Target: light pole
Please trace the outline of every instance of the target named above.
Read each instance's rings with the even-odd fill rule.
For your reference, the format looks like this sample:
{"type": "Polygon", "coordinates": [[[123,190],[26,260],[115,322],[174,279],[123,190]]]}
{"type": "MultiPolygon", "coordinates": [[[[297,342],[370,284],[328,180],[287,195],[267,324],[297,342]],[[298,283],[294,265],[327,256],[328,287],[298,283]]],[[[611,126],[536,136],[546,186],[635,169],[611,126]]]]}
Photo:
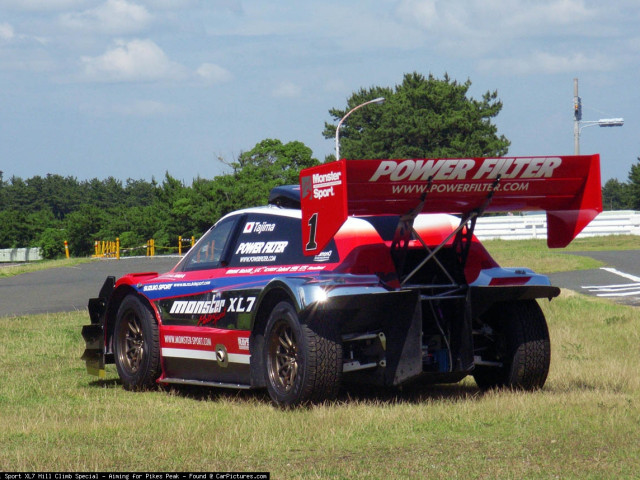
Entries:
{"type": "Polygon", "coordinates": [[[365,106],[373,103],[378,104],[384,103],[385,99],[384,97],[380,97],[375,99],[365,102],[353,108],[344,115],[340,120],[337,126],[336,131],[335,140],[336,160],[340,160],[339,147],[340,149],[339,138],[339,134],[340,128],[348,116],[355,111],[365,106]]]}
{"type": "Polygon", "coordinates": [[[602,119],[595,121],[582,121],[582,110],[581,99],[578,94],[578,79],[574,77],[574,155],[580,155],[580,146],[579,144],[581,129],[592,126],[609,127],[614,127],[623,126],[624,122],[624,118],[614,118],[602,119]]]}

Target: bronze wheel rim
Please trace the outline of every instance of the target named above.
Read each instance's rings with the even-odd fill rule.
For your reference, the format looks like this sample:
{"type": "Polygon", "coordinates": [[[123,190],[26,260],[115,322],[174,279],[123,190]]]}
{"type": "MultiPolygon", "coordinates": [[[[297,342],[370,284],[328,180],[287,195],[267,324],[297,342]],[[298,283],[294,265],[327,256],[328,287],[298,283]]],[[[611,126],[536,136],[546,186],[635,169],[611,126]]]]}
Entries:
{"type": "Polygon", "coordinates": [[[298,347],[295,336],[291,327],[286,321],[279,321],[275,326],[269,342],[269,359],[268,364],[269,375],[272,385],[282,392],[287,393],[291,391],[297,380],[299,364],[298,355],[298,347]]]}
{"type": "Polygon", "coordinates": [[[130,312],[125,317],[123,327],[124,331],[121,337],[121,350],[119,356],[122,364],[130,373],[136,373],[140,368],[142,362],[144,351],[144,342],[140,319],[134,313],[130,312]]]}

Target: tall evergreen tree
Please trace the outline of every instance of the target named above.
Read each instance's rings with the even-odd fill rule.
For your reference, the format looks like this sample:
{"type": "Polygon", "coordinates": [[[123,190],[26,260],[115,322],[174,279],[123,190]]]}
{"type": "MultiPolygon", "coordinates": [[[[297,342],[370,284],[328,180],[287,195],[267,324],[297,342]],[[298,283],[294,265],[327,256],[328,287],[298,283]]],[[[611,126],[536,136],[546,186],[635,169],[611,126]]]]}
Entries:
{"type": "Polygon", "coordinates": [[[609,179],[602,188],[602,194],[603,210],[621,210],[631,208],[630,188],[628,184],[619,182],[617,179],[609,179]]]}
{"type": "Polygon", "coordinates": [[[471,81],[459,83],[445,74],[444,79],[438,79],[431,75],[427,77],[415,72],[410,74],[405,74],[402,83],[394,88],[374,87],[359,90],[348,99],[346,109],[333,108],[329,111],[336,121],[336,125],[326,123],[323,134],[327,138],[334,137],[338,121],[351,109],[366,101],[383,96],[386,100],[382,105],[371,105],[353,112],[343,124],[340,133],[341,157],[353,159],[463,157],[500,156],[507,153],[510,142],[502,135],[497,135],[497,128],[491,121],[502,110],[502,103],[498,98],[497,91],[486,92],[480,101],[467,96],[471,81]]]}
{"type": "Polygon", "coordinates": [[[629,183],[628,188],[629,208],[636,210],[640,210],[640,157],[637,157],[637,163],[631,166],[628,176],[629,183]]]}

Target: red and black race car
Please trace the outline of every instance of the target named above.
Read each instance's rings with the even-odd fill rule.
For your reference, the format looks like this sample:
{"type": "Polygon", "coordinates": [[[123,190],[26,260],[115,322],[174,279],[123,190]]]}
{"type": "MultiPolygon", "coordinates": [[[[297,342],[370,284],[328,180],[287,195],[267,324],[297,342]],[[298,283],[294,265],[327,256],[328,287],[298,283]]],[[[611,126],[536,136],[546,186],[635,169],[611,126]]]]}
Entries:
{"type": "Polygon", "coordinates": [[[529,390],[543,387],[549,370],[550,344],[546,321],[535,299],[551,299],[560,293],[545,277],[525,268],[501,268],[473,235],[476,219],[488,211],[546,210],[549,247],[565,247],[601,210],[599,155],[590,156],[336,161],[301,171],[300,185],[273,189],[268,206],[242,210],[223,216],[167,274],[139,273],[107,278],[97,298],[89,300],[90,323],[81,330],[87,346],[83,357],[91,374],[104,375],[105,364],[114,363],[125,389],[139,390],[162,384],[188,384],[245,389],[266,388],[275,404],[289,406],[335,398],[343,380],[390,387],[410,382],[456,382],[471,374],[481,389],[503,386],[529,390]]]}

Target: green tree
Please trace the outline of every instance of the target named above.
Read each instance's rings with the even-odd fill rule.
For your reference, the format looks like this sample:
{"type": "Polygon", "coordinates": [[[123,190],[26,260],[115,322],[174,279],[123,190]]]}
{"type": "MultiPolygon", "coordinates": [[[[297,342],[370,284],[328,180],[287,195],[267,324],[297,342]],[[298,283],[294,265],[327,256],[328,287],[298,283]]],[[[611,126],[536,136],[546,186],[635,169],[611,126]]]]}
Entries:
{"type": "Polygon", "coordinates": [[[30,232],[27,221],[27,214],[20,210],[14,209],[5,209],[0,211],[0,249],[9,248],[25,247],[30,245],[31,239],[30,232]]]}
{"type": "Polygon", "coordinates": [[[0,210],[4,209],[7,203],[6,198],[6,183],[3,178],[3,174],[4,172],[0,170],[0,210]]]}
{"type": "Polygon", "coordinates": [[[637,158],[637,163],[631,167],[628,176],[629,183],[628,186],[628,208],[631,208],[635,210],[640,210],[640,157],[637,158]]]}
{"type": "Polygon", "coordinates": [[[178,236],[199,236],[224,214],[237,209],[266,203],[270,189],[277,185],[297,183],[300,169],[319,164],[305,144],[296,141],[285,144],[278,140],[266,139],[247,152],[241,154],[235,162],[227,163],[232,172],[212,179],[196,178],[190,188],[167,172],[162,183],[128,179],[125,184],[114,177],[78,182],[75,178],[49,174],[45,177],[35,176],[25,181],[15,176],[6,182],[0,171],[0,248],[9,248],[40,245],[46,257],[53,257],[63,254],[63,241],[68,239],[71,253],[76,256],[93,254],[95,241],[112,241],[120,237],[122,247],[135,247],[152,237],[158,246],[177,247],[178,236]]]}
{"type": "Polygon", "coordinates": [[[97,240],[115,240],[115,238],[103,238],[101,234],[101,230],[108,221],[106,211],[90,205],[83,205],[80,209],[71,213],[65,218],[66,228],[69,237],[68,240],[71,253],[75,256],[84,256],[94,254],[94,242],[97,240]]]}
{"type": "Polygon", "coordinates": [[[157,198],[157,194],[155,182],[151,183],[141,180],[135,180],[130,178],[126,180],[126,185],[124,190],[125,196],[124,202],[126,206],[145,206],[152,205],[157,198]]]}
{"type": "Polygon", "coordinates": [[[78,181],[73,177],[64,177],[57,175],[48,174],[42,181],[38,196],[42,198],[43,204],[42,208],[50,211],[56,219],[61,220],[69,213],[77,209],[83,202],[80,192],[80,186],[78,181]]]}
{"type": "Polygon", "coordinates": [[[52,259],[60,257],[65,254],[64,243],[67,239],[67,234],[66,230],[58,228],[46,228],[41,234],[37,243],[38,247],[40,248],[40,252],[43,258],[48,259],[52,259]]]}
{"type": "Polygon", "coordinates": [[[240,155],[237,162],[230,163],[233,173],[217,177],[215,182],[212,186],[212,197],[218,199],[217,214],[221,216],[234,210],[251,206],[266,204],[270,190],[276,186],[299,183],[299,170],[319,164],[318,160],[312,157],[311,149],[298,140],[284,144],[278,139],[265,139],[260,142],[251,150],[240,155]]]}
{"type": "Polygon", "coordinates": [[[437,79],[431,74],[427,77],[415,72],[410,74],[405,74],[402,83],[393,89],[380,87],[359,90],[349,98],[345,109],[334,108],[328,111],[336,121],[336,125],[325,123],[324,138],[335,138],[337,123],[349,110],[369,100],[379,97],[387,99],[384,104],[367,106],[352,113],[342,125],[340,134],[341,157],[356,159],[407,158],[440,158],[501,156],[507,153],[510,142],[506,137],[497,134],[497,128],[491,121],[502,110],[502,103],[498,98],[497,91],[487,92],[482,96],[482,101],[467,97],[471,82],[458,83],[446,74],[443,79],[437,79]]]}
{"type": "Polygon", "coordinates": [[[609,179],[602,188],[602,194],[603,210],[619,210],[631,208],[630,188],[628,184],[619,182],[617,179],[609,179]]]}

